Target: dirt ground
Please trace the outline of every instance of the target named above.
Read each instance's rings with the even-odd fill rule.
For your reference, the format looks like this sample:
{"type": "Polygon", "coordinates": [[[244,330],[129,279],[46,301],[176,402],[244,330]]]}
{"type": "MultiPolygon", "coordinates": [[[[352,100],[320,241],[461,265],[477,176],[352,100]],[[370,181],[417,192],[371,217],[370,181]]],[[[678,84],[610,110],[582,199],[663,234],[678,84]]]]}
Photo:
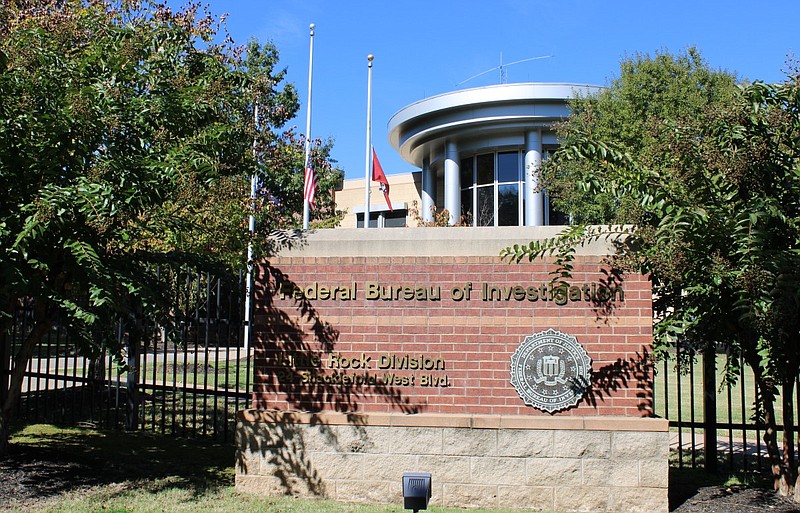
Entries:
{"type": "Polygon", "coordinates": [[[0,462],[0,510],[42,505],[62,494],[109,483],[111,475],[105,473],[101,466],[72,460],[51,450],[12,446],[9,458],[0,462]]]}
{"type": "MultiPolygon", "coordinates": [[[[64,452],[48,448],[12,445],[10,457],[0,463],[0,510],[22,508],[35,510],[37,505],[44,505],[65,493],[112,485],[128,477],[136,477],[136,470],[109,461],[104,462],[95,458],[85,459],[70,452],[64,452]]],[[[693,479],[674,479],[670,491],[670,511],[677,513],[753,513],[760,512],[783,513],[800,513],[800,505],[762,488],[739,486],[693,486],[693,479]]]]}
{"type": "Polygon", "coordinates": [[[772,491],[759,488],[732,486],[708,486],[685,492],[684,497],[670,489],[670,511],[677,513],[751,513],[762,512],[785,513],[800,513],[800,505],[787,498],[778,497],[772,491]]]}

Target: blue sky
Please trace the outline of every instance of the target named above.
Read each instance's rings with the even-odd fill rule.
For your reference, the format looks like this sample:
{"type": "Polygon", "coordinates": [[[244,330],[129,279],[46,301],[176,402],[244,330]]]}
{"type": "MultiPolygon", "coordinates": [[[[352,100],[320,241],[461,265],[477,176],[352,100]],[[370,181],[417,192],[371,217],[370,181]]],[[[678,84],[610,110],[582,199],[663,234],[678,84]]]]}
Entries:
{"type": "Polygon", "coordinates": [[[228,29],[236,42],[244,43],[252,37],[262,41],[272,41],[280,51],[281,65],[288,69],[288,80],[297,86],[303,106],[293,124],[305,132],[310,22],[315,24],[311,136],[334,139],[333,157],[349,178],[364,177],[366,146],[367,81],[367,54],[374,54],[373,79],[372,140],[386,174],[408,172],[414,168],[402,160],[388,144],[387,124],[392,115],[405,106],[429,96],[460,89],[501,83],[499,69],[457,85],[477,74],[505,63],[547,55],[554,56],[506,67],[508,82],[568,82],[605,85],[617,75],[620,61],[629,55],[667,50],[674,53],[696,45],[712,67],[735,72],[740,79],[782,81],[788,55],[800,56],[800,32],[795,25],[800,18],[800,0],[750,2],[740,1],[671,0],[667,2],[568,0],[406,0],[396,1],[374,0],[208,0],[212,13],[227,13],[228,29]]]}

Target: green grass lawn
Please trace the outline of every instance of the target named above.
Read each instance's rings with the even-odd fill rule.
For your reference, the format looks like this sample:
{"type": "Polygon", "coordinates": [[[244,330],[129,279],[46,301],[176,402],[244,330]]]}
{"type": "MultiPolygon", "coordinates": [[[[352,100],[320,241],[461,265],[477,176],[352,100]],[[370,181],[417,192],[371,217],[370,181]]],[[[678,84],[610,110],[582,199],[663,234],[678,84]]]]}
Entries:
{"type": "MultiPolygon", "coordinates": [[[[765,467],[766,447],[761,439],[763,432],[755,429],[754,412],[755,384],[752,372],[746,367],[735,384],[730,385],[723,383],[726,355],[716,355],[716,377],[714,385],[717,407],[717,430],[716,437],[719,444],[718,459],[719,468],[746,470],[765,467]],[[722,427],[723,424],[743,424],[748,424],[747,429],[722,427]],[[762,455],[761,462],[753,455],[759,444],[762,455]],[[745,446],[749,455],[745,461],[743,457],[745,446]]],[[[701,426],[704,421],[703,400],[704,385],[703,380],[702,359],[698,357],[694,364],[694,377],[685,368],[680,371],[676,367],[674,360],[657,363],[654,384],[655,414],[675,422],[680,418],[683,423],[694,422],[701,426]]],[[[705,433],[702,427],[672,427],[673,442],[680,442],[682,447],[680,453],[673,447],[670,465],[703,465],[704,457],[703,443],[705,433]]],[[[782,424],[781,404],[776,404],[778,426],[782,424]]]]}
{"type": "MultiPolygon", "coordinates": [[[[185,360],[181,353],[176,362],[169,358],[166,364],[161,360],[153,367],[153,362],[147,362],[140,369],[139,382],[144,384],[151,383],[160,383],[179,386],[184,384],[197,387],[235,389],[245,391],[247,384],[252,383],[254,371],[252,365],[248,368],[246,359],[225,361],[224,359],[204,361],[202,353],[198,355],[199,359],[195,361],[195,355],[191,354],[185,360]]],[[[70,359],[65,362],[59,362],[60,366],[57,369],[55,363],[40,363],[32,368],[33,372],[49,373],[58,377],[51,378],[49,388],[60,382],[72,382],[72,378],[82,378],[87,376],[87,368],[83,365],[75,366],[70,359]]],[[[126,380],[127,373],[118,371],[115,365],[107,362],[106,365],[111,365],[111,379],[126,380]]],[[[107,368],[104,372],[104,378],[110,377],[107,368]]],[[[39,389],[43,389],[45,385],[40,383],[39,389]]]]}
{"type": "Polygon", "coordinates": [[[247,384],[253,384],[253,371],[252,362],[248,370],[247,361],[243,359],[237,363],[234,359],[228,362],[222,360],[204,365],[202,361],[195,362],[190,360],[185,364],[181,359],[176,365],[172,362],[165,364],[159,362],[154,370],[151,365],[141,369],[140,383],[161,383],[178,386],[183,384],[197,387],[235,389],[245,391],[247,384]],[[217,366],[212,365],[215,362],[217,366]]]}
{"type": "MultiPolygon", "coordinates": [[[[702,422],[704,418],[703,409],[703,386],[702,365],[699,358],[694,364],[694,379],[686,372],[679,372],[675,365],[675,360],[668,361],[665,368],[664,362],[657,362],[654,389],[655,411],[657,415],[677,421],[679,405],[681,418],[687,422],[691,420],[693,412],[695,421],[702,422]]],[[[726,355],[717,355],[717,369],[714,387],[716,394],[718,423],[752,423],[755,386],[753,375],[749,368],[745,368],[744,377],[729,387],[722,384],[726,355]],[[744,391],[744,400],[741,398],[744,391]]],[[[782,422],[780,409],[778,409],[778,423],[782,422]]]]}
{"type": "MultiPolygon", "coordinates": [[[[314,500],[286,497],[274,498],[240,494],[234,489],[234,445],[146,434],[57,427],[39,424],[25,427],[13,433],[12,443],[18,456],[38,460],[48,458],[70,469],[63,476],[51,470],[42,478],[65,481],[57,493],[44,497],[32,506],[6,508],[12,498],[3,498],[3,511],[70,512],[101,512],[110,513],[184,511],[198,512],[337,513],[398,513],[404,511],[401,505],[360,505],[324,500],[314,500]]],[[[431,513],[452,513],[465,510],[430,507],[431,513]]],[[[500,510],[471,510],[478,513],[504,513],[500,510]]]]}

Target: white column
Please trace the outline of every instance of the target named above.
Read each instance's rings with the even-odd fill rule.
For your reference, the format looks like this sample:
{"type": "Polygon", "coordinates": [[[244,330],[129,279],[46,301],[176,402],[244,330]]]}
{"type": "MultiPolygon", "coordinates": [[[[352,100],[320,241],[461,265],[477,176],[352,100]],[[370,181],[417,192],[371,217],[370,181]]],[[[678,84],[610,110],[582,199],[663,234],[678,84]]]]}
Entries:
{"type": "Polygon", "coordinates": [[[461,198],[460,175],[458,155],[458,150],[456,144],[451,142],[447,142],[445,150],[444,173],[444,180],[445,192],[444,196],[445,202],[445,208],[449,213],[449,224],[454,225],[460,220],[461,214],[461,198]]]}
{"type": "Polygon", "coordinates": [[[436,185],[435,174],[430,165],[430,157],[423,157],[422,168],[422,193],[421,198],[422,202],[421,206],[422,212],[422,218],[424,222],[433,222],[433,215],[432,211],[435,204],[436,190],[436,185]]]}
{"type": "Polygon", "coordinates": [[[526,151],[524,161],[525,178],[524,187],[525,210],[524,217],[524,226],[541,226],[545,224],[545,214],[544,193],[541,187],[541,177],[540,173],[542,161],[542,140],[541,129],[537,129],[526,134],[526,151]]]}

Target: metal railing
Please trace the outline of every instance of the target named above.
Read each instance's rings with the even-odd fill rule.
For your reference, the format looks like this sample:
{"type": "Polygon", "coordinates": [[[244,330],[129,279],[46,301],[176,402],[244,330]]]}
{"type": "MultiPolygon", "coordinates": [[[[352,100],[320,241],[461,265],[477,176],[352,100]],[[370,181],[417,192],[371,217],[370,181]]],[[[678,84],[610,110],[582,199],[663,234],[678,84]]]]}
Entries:
{"type": "MultiPolygon", "coordinates": [[[[245,348],[243,337],[243,279],[240,275],[238,282],[204,273],[185,271],[175,279],[182,287],[171,325],[162,326],[149,319],[142,319],[138,337],[132,337],[120,320],[117,335],[122,351],[116,357],[105,350],[92,355],[72,341],[58,321],[35,348],[25,374],[16,416],[24,421],[143,430],[185,436],[208,436],[222,441],[233,437],[235,411],[249,407],[252,376],[252,357],[245,348]]],[[[31,323],[32,309],[22,306],[16,312],[12,329],[0,340],[0,400],[8,388],[12,358],[31,323]]]]}
{"type": "MultiPolygon", "coordinates": [[[[182,290],[170,328],[144,319],[141,340],[134,344],[120,322],[117,336],[125,349],[120,360],[105,352],[89,357],[74,344],[58,322],[36,348],[27,368],[17,415],[26,421],[136,429],[183,436],[204,436],[226,441],[233,436],[235,411],[251,406],[252,358],[243,341],[243,276],[232,282],[206,273],[186,272],[174,279],[182,290]]],[[[755,416],[755,384],[752,374],[742,362],[736,362],[737,383],[724,382],[722,370],[731,358],[723,353],[696,354],[678,346],[669,359],[655,364],[653,404],[655,414],[670,420],[673,465],[741,472],[767,470],[766,448],[762,440],[764,429],[755,416]]],[[[0,336],[0,401],[8,385],[12,357],[31,322],[32,308],[19,308],[11,331],[0,336]]],[[[799,419],[800,384],[797,385],[794,419],[799,419]]],[[[778,430],[782,429],[778,406],[778,430]]]]}
{"type": "MultiPolygon", "coordinates": [[[[669,359],[656,363],[654,382],[654,410],[657,416],[669,419],[672,451],[671,464],[680,467],[686,466],[731,472],[759,472],[768,470],[767,449],[763,441],[764,425],[756,411],[756,384],[752,373],[742,360],[732,361],[733,356],[716,352],[696,353],[678,346],[669,359]],[[726,381],[724,369],[731,362],[736,382],[726,381]]],[[[779,432],[784,430],[780,404],[776,404],[777,428],[779,432]]],[[[797,419],[800,382],[796,387],[793,419],[797,419]]]]}

